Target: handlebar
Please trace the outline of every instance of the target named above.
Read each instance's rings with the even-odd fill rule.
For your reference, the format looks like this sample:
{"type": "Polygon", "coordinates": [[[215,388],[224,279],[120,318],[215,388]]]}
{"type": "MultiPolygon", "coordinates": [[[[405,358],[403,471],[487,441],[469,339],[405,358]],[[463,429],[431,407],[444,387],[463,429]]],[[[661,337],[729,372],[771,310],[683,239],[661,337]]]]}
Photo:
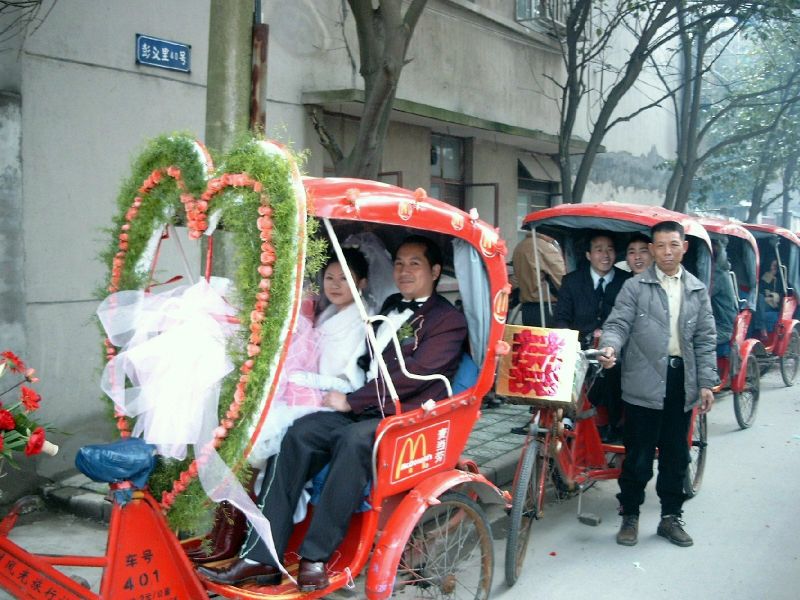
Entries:
{"type": "Polygon", "coordinates": [[[585,358],[590,361],[594,361],[598,360],[601,355],[602,357],[602,351],[599,349],[588,349],[582,351],[585,358]]]}

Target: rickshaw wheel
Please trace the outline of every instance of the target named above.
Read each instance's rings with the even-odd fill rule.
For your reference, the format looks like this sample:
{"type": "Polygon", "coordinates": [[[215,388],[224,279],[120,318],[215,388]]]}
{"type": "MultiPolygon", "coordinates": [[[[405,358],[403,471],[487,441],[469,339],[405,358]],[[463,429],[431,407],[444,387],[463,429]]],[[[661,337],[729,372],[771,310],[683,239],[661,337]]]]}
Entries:
{"type": "Polygon", "coordinates": [[[780,369],[782,378],[786,386],[792,386],[796,378],[798,371],[798,364],[800,361],[800,336],[795,328],[790,335],[790,341],[783,356],[780,357],[780,369]]]}
{"type": "Polygon", "coordinates": [[[514,585],[522,569],[525,557],[533,521],[537,518],[539,479],[537,475],[538,453],[538,443],[534,438],[525,448],[520,465],[519,472],[514,483],[512,494],[512,506],[509,517],[509,529],[507,539],[505,562],[505,583],[510,587],[514,585]]]}
{"type": "Polygon", "coordinates": [[[687,498],[692,498],[698,493],[702,483],[707,447],[707,422],[706,415],[697,413],[695,419],[693,433],[690,448],[690,462],[687,469],[684,484],[684,492],[687,498]]]}
{"type": "Polygon", "coordinates": [[[740,392],[733,392],[735,417],[741,429],[745,429],[750,427],[753,423],[755,419],[760,393],[760,383],[759,366],[757,360],[754,355],[748,355],[745,365],[746,372],[744,389],[740,392]]]}
{"type": "Polygon", "coordinates": [[[487,600],[490,594],[494,564],[493,543],[489,524],[484,511],[476,502],[463,494],[455,492],[449,492],[439,497],[439,503],[431,505],[422,515],[408,538],[399,563],[392,598],[468,598],[476,600],[487,600]]]}

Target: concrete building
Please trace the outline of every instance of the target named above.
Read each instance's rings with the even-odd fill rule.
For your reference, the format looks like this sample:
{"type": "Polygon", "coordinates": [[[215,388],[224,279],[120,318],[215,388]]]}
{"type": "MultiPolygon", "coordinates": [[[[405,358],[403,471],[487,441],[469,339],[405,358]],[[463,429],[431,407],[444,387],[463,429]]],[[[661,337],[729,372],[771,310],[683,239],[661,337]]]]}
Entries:
{"type": "MultiPolygon", "coordinates": [[[[101,360],[100,335],[92,319],[106,268],[96,259],[107,240],[102,228],[110,226],[117,189],[145,142],[157,134],[183,130],[204,138],[208,41],[214,30],[207,0],[64,2],[45,0],[26,34],[6,41],[0,60],[0,256],[4,268],[0,288],[0,348],[13,348],[41,372],[42,418],[56,424],[63,433],[53,435],[64,451],[55,459],[36,459],[36,471],[46,477],[69,468],[78,446],[111,438],[114,434],[98,385],[101,360]],[[191,70],[185,73],[136,63],[136,33],[190,45],[191,70]]],[[[555,85],[564,70],[558,44],[545,24],[535,19],[536,3],[517,0],[430,0],[413,38],[397,95],[381,170],[381,179],[409,188],[424,187],[431,195],[467,208],[476,207],[484,219],[494,223],[512,246],[523,214],[559,201],[559,176],[556,162],[558,120],[555,85]]],[[[269,27],[265,106],[267,134],[308,152],[307,173],[320,176],[330,172],[330,165],[307,115],[311,106],[322,109],[326,124],[345,146],[352,138],[363,97],[353,20],[339,0],[261,0],[261,18],[269,27]]],[[[616,200],[660,203],[659,188],[651,166],[674,153],[671,116],[652,110],[609,135],[586,196],[589,201],[616,200]]],[[[592,119],[587,111],[572,147],[579,153],[592,119]]]]}

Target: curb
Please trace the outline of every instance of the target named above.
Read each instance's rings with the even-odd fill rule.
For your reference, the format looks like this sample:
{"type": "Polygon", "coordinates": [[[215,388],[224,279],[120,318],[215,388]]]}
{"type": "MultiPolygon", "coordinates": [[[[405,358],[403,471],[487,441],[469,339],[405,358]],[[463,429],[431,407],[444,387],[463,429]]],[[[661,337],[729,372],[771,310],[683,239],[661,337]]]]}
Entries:
{"type": "MultiPolygon", "coordinates": [[[[522,425],[528,421],[529,415],[527,406],[504,404],[494,408],[484,409],[481,419],[475,424],[463,454],[464,458],[472,460],[477,464],[482,474],[492,483],[498,487],[510,484],[513,480],[524,437],[510,434],[511,427],[522,425]]],[[[107,484],[94,482],[81,473],[73,472],[65,478],[42,486],[41,494],[47,505],[55,509],[71,513],[77,516],[105,523],[109,522],[111,511],[111,503],[107,498],[109,489],[107,484]]]]}
{"type": "Polygon", "coordinates": [[[105,523],[109,522],[111,511],[111,502],[107,499],[108,485],[95,482],[79,472],[60,481],[42,486],[41,492],[46,504],[51,507],[60,510],[82,517],[105,523]]]}

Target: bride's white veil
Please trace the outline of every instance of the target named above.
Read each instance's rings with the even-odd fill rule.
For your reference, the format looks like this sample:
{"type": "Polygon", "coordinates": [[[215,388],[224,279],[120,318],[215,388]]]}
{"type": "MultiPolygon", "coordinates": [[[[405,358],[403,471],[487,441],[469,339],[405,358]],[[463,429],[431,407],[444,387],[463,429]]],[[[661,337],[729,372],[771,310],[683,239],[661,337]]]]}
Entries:
{"type": "Polygon", "coordinates": [[[373,232],[363,232],[349,235],[342,246],[357,249],[362,253],[367,261],[369,270],[367,287],[362,294],[369,314],[377,314],[383,303],[388,296],[399,291],[395,284],[393,276],[393,264],[390,254],[381,240],[373,232]]]}

